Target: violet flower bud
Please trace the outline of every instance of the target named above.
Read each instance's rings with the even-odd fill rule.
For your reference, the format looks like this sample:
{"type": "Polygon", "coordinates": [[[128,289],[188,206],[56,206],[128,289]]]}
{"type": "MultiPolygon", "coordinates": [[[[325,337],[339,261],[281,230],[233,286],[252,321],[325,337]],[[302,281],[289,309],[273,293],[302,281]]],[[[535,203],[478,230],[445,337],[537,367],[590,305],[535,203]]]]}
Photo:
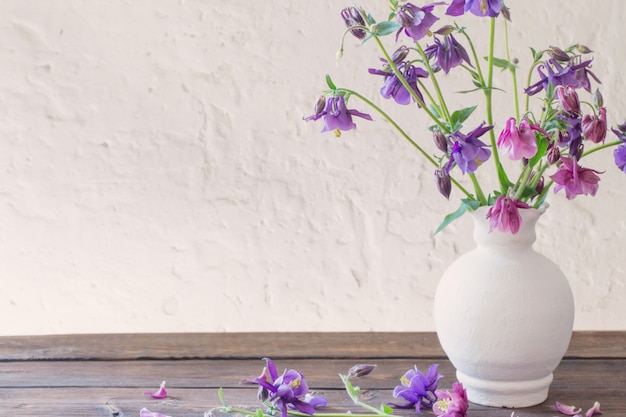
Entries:
{"type": "Polygon", "coordinates": [[[535,191],[539,194],[543,191],[545,185],[545,181],[543,176],[542,176],[535,187],[535,191]]]}
{"type": "Polygon", "coordinates": [[[326,97],[322,94],[318,99],[314,108],[314,116],[320,115],[324,110],[326,105],[326,97]]]}
{"type": "Polygon", "coordinates": [[[433,130],[433,139],[435,144],[438,149],[447,154],[448,150],[448,145],[446,137],[440,129],[437,128],[433,130]]]}
{"type": "MultiPolygon", "coordinates": [[[[341,12],[341,15],[347,27],[351,28],[355,26],[365,26],[365,21],[358,8],[354,6],[344,8],[341,12]]],[[[350,31],[352,35],[361,40],[365,38],[367,34],[366,31],[360,28],[355,28],[350,31]]]]}
{"type": "Polygon", "coordinates": [[[376,365],[368,364],[357,364],[350,368],[348,372],[348,377],[361,377],[365,376],[369,374],[375,369],[376,365]]]}
{"type": "Polygon", "coordinates": [[[435,34],[443,36],[449,35],[449,34],[453,33],[454,29],[455,28],[451,25],[445,25],[433,33],[435,34]]]}
{"type": "Polygon", "coordinates": [[[584,151],[584,145],[583,143],[579,143],[576,148],[572,154],[572,157],[576,159],[577,161],[580,160],[584,151]]]}
{"type": "Polygon", "coordinates": [[[565,62],[569,62],[571,58],[570,57],[567,53],[560,48],[554,46],[550,46],[547,50],[547,53],[553,58],[558,61],[565,62]]]}
{"type": "Polygon", "coordinates": [[[409,50],[405,45],[401,45],[397,50],[395,50],[391,57],[392,62],[397,65],[404,61],[409,52],[409,50]]]}
{"type": "Polygon", "coordinates": [[[581,44],[577,44],[576,47],[579,53],[586,54],[594,52],[589,48],[586,46],[581,44]]]}
{"type": "Polygon", "coordinates": [[[435,170],[435,175],[438,189],[441,194],[448,200],[451,192],[451,179],[448,172],[446,168],[440,169],[435,170]]]}
{"type": "Polygon", "coordinates": [[[547,155],[547,159],[550,164],[553,165],[559,161],[561,156],[560,151],[557,147],[553,147],[548,150],[547,155]]]}

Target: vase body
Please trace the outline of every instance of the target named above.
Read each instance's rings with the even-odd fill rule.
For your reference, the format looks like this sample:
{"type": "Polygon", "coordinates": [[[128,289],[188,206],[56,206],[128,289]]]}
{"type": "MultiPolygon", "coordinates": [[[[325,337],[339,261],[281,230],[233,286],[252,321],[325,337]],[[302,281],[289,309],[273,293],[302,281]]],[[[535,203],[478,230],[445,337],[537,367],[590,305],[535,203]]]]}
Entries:
{"type": "Polygon", "coordinates": [[[554,371],[567,350],[573,329],[574,301],[569,283],[557,265],[533,249],[536,222],[545,209],[520,209],[523,220],[518,234],[502,233],[496,230],[490,233],[485,206],[473,212],[475,249],[463,255],[449,266],[438,285],[434,302],[434,315],[438,338],[445,352],[457,371],[457,379],[466,387],[469,401],[482,405],[500,407],[525,407],[539,404],[546,400],[554,371]]]}

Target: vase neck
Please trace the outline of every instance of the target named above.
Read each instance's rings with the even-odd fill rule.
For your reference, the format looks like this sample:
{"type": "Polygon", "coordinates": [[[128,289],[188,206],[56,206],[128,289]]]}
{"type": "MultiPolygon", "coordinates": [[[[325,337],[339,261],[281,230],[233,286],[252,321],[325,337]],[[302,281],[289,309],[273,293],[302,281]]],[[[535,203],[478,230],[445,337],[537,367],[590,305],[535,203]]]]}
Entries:
{"type": "Polygon", "coordinates": [[[490,232],[489,229],[489,219],[486,218],[488,207],[481,207],[471,213],[474,221],[474,230],[473,237],[478,246],[491,246],[508,247],[531,246],[536,239],[535,226],[538,219],[544,213],[546,208],[536,209],[519,209],[522,220],[519,231],[515,234],[508,232],[501,232],[496,229],[490,232]]]}

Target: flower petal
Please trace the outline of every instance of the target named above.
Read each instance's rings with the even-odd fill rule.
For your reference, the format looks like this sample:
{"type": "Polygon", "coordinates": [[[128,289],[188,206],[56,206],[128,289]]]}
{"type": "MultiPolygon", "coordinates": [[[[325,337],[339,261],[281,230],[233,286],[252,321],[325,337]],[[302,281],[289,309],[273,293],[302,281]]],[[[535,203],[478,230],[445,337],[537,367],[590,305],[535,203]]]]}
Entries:
{"type": "Polygon", "coordinates": [[[157,412],[152,412],[145,408],[144,407],[141,411],[140,409],[140,417],[171,417],[157,412]]]}
{"type": "Polygon", "coordinates": [[[579,414],[583,411],[582,410],[581,408],[576,409],[576,406],[566,405],[557,401],[556,403],[555,401],[555,409],[561,413],[565,415],[572,416],[579,414]]]}
{"type": "Polygon", "coordinates": [[[157,391],[153,392],[148,391],[144,391],[144,395],[147,395],[153,398],[158,399],[166,398],[167,394],[167,392],[165,388],[165,381],[163,381],[160,385],[159,389],[157,391]]]}

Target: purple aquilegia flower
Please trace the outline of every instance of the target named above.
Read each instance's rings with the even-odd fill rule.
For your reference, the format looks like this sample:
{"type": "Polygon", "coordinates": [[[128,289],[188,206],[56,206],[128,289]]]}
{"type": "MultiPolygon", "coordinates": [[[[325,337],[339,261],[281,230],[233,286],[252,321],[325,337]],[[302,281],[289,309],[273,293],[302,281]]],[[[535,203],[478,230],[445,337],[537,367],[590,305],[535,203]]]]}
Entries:
{"type": "Polygon", "coordinates": [[[549,83],[555,87],[560,86],[570,86],[576,89],[583,88],[590,93],[591,87],[589,76],[591,76],[596,82],[600,83],[600,81],[589,69],[592,60],[588,60],[577,64],[570,62],[564,67],[557,60],[552,58],[547,61],[546,65],[539,65],[537,69],[541,80],[525,89],[526,94],[531,95],[537,94],[543,90],[547,90],[549,83]],[[548,74],[543,72],[544,67],[548,74]]]}
{"type": "MultiPolygon", "coordinates": [[[[398,104],[405,105],[411,104],[412,96],[392,70],[387,67],[386,71],[370,68],[369,73],[377,75],[383,75],[385,78],[384,84],[380,91],[382,96],[386,99],[393,98],[398,104]]],[[[399,71],[422,102],[423,102],[423,96],[417,85],[417,78],[424,78],[428,77],[428,72],[421,68],[416,67],[406,62],[402,62],[396,65],[399,71]]]]}
{"type": "Polygon", "coordinates": [[[163,381],[160,385],[159,389],[154,392],[146,391],[145,390],[143,394],[151,397],[157,399],[162,399],[167,397],[167,392],[165,388],[165,381],[163,381]]]}
{"type": "Polygon", "coordinates": [[[469,57],[466,51],[460,43],[458,43],[452,34],[450,34],[445,36],[442,43],[438,37],[434,39],[434,44],[427,47],[424,51],[428,59],[435,59],[435,68],[441,68],[447,75],[451,68],[461,65],[463,61],[471,65],[469,57]]]}
{"type": "Polygon", "coordinates": [[[606,109],[602,107],[598,109],[599,116],[591,115],[584,115],[581,122],[582,132],[585,138],[585,139],[589,140],[594,143],[604,142],[605,138],[606,138],[607,126],[606,109]]]}
{"type": "Polygon", "coordinates": [[[559,132],[558,145],[561,147],[569,146],[569,151],[570,155],[575,155],[578,151],[579,147],[582,143],[583,140],[581,123],[582,119],[578,116],[570,116],[562,114],[556,117],[564,122],[566,128],[565,132],[559,132]]]}
{"type": "Polygon", "coordinates": [[[438,373],[438,365],[434,364],[430,366],[426,375],[419,371],[416,366],[408,371],[400,378],[401,384],[395,387],[393,393],[394,398],[403,399],[407,402],[404,404],[399,404],[389,403],[389,405],[400,408],[415,408],[416,412],[420,413],[421,407],[432,408],[433,405],[437,398],[435,392],[438,382],[442,375],[438,373]]]}
{"type": "Polygon", "coordinates": [[[614,151],[614,157],[615,163],[620,170],[626,173],[626,123],[620,125],[617,129],[613,128],[611,129],[623,143],[617,147],[614,151]]]}
{"type": "Polygon", "coordinates": [[[447,15],[454,16],[459,16],[469,11],[470,12],[477,16],[483,16],[496,17],[501,11],[503,7],[503,4],[501,0],[453,0],[446,12],[447,15]]]}
{"type": "Polygon", "coordinates": [[[365,26],[365,21],[359,9],[354,6],[349,6],[351,7],[346,7],[341,11],[341,15],[345,23],[348,28],[354,28],[350,30],[350,33],[358,39],[362,40],[367,36],[367,32],[361,28],[365,26]]]}
{"type": "Polygon", "coordinates": [[[355,129],[356,125],[352,120],[352,116],[357,116],[371,121],[372,117],[368,114],[362,113],[353,109],[348,110],[346,106],[345,100],[342,95],[338,95],[327,100],[322,96],[318,101],[315,108],[315,114],[305,118],[306,121],[315,120],[323,118],[324,124],[322,132],[331,131],[335,131],[336,135],[339,135],[339,131],[345,131],[355,129]]]}
{"type": "Polygon", "coordinates": [[[496,229],[503,233],[509,232],[515,234],[518,232],[522,222],[522,219],[518,209],[525,209],[530,207],[528,204],[511,198],[507,196],[501,195],[497,197],[495,204],[488,210],[486,217],[490,221],[489,232],[491,232],[496,229]]]}
{"type": "Polygon", "coordinates": [[[441,390],[437,390],[435,393],[437,397],[437,401],[433,406],[433,412],[440,417],[466,417],[469,404],[465,389],[461,383],[455,381],[452,392],[441,390]]]}
{"type": "Polygon", "coordinates": [[[281,410],[282,417],[287,417],[287,406],[292,407],[303,413],[313,415],[315,407],[326,405],[327,401],[324,397],[316,397],[308,394],[308,386],[302,374],[292,369],[284,371],[282,375],[278,375],[274,362],[268,358],[264,358],[266,365],[262,373],[259,377],[250,379],[243,379],[241,383],[250,383],[259,385],[259,397],[270,402],[276,407],[281,410]]]}
{"type": "Polygon", "coordinates": [[[562,163],[556,173],[549,177],[557,184],[554,190],[555,193],[565,188],[566,198],[570,200],[574,198],[578,195],[588,195],[595,196],[599,186],[600,177],[597,175],[601,172],[592,169],[580,167],[575,157],[561,157],[562,163]]]}
{"type": "Polygon", "coordinates": [[[407,3],[398,7],[396,14],[396,19],[403,27],[396,33],[396,40],[397,40],[402,30],[416,42],[422,39],[429,33],[432,26],[438,19],[432,12],[435,6],[445,4],[444,2],[438,2],[434,3],[431,3],[421,8],[411,3],[407,3]]]}
{"type": "Polygon", "coordinates": [[[493,126],[485,126],[484,122],[466,135],[458,131],[452,134],[450,138],[452,141],[452,147],[450,153],[450,161],[447,167],[448,171],[452,168],[452,164],[456,163],[464,174],[470,174],[476,171],[479,165],[486,161],[490,157],[491,153],[487,145],[478,139],[481,136],[493,128],[493,126]]]}
{"type": "Polygon", "coordinates": [[[531,159],[537,152],[537,142],[535,132],[539,132],[547,137],[549,135],[536,124],[531,124],[527,118],[522,119],[518,129],[515,118],[510,117],[507,121],[497,141],[497,146],[502,149],[508,152],[508,157],[512,160],[520,160],[523,158],[531,159]]]}

